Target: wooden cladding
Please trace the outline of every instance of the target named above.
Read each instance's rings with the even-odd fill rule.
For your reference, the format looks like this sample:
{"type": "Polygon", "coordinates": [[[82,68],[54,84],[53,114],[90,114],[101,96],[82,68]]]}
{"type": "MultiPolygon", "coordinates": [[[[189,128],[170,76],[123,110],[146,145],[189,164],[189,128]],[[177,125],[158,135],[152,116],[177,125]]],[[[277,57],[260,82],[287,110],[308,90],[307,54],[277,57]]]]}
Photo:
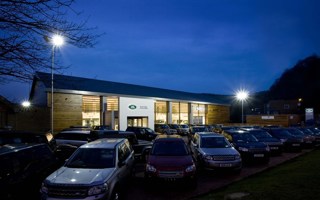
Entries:
{"type": "Polygon", "coordinates": [[[229,106],[215,105],[208,105],[208,108],[206,120],[206,124],[215,124],[228,123],[230,120],[230,108],[229,106]]]}

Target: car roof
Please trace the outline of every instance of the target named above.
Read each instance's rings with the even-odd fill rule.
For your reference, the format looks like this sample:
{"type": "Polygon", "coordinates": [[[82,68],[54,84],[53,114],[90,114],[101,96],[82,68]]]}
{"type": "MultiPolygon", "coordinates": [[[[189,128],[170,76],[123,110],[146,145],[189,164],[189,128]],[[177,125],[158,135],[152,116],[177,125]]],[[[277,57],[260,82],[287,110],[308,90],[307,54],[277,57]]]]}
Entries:
{"type": "Polygon", "coordinates": [[[127,140],[126,138],[102,138],[83,145],[78,148],[114,148],[119,144],[127,140]]]}
{"type": "Polygon", "coordinates": [[[197,134],[202,137],[224,137],[224,136],[218,133],[212,132],[198,132],[195,134],[197,134]]]}
{"type": "Polygon", "coordinates": [[[1,146],[0,147],[0,155],[5,154],[12,152],[17,152],[21,150],[31,148],[35,146],[42,146],[47,144],[39,143],[18,143],[16,144],[8,144],[1,146]]]}
{"type": "Polygon", "coordinates": [[[229,130],[224,130],[224,132],[231,134],[239,134],[248,133],[248,131],[247,130],[235,129],[231,129],[229,130]]]}
{"type": "Polygon", "coordinates": [[[163,135],[158,135],[155,140],[183,140],[183,138],[179,135],[173,134],[175,135],[171,135],[161,134],[163,135]]]}

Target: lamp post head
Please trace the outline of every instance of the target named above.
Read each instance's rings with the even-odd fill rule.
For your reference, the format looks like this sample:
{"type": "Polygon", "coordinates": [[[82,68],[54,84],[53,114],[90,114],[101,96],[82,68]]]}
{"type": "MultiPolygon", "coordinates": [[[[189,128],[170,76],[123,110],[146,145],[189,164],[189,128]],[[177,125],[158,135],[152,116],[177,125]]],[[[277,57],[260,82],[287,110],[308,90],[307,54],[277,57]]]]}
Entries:
{"type": "Polygon", "coordinates": [[[241,101],[245,101],[248,97],[249,96],[248,92],[244,90],[241,90],[236,93],[236,98],[241,101]]]}
{"type": "Polygon", "coordinates": [[[64,43],[64,38],[60,35],[55,35],[53,36],[51,41],[53,45],[58,47],[63,45],[64,43]]]}
{"type": "Polygon", "coordinates": [[[31,106],[31,103],[28,101],[23,101],[22,104],[23,107],[27,108],[31,106]]]}

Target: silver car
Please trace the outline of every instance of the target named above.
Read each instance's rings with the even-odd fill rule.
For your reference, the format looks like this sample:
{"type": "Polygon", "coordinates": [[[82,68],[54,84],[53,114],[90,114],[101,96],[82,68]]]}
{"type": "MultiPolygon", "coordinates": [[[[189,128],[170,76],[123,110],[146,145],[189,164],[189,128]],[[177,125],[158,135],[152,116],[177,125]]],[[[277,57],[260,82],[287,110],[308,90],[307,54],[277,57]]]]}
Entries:
{"type": "Polygon", "coordinates": [[[242,160],[240,154],[224,136],[217,133],[209,132],[196,132],[190,144],[191,146],[191,150],[199,165],[203,168],[211,170],[214,169],[226,169],[235,170],[236,172],[240,172],[242,168],[242,160]]]}
{"type": "Polygon", "coordinates": [[[113,138],[111,139],[100,139],[81,146],[74,152],[65,164],[50,175],[43,181],[40,191],[41,195],[41,199],[50,200],[56,200],[71,199],[75,200],[112,199],[119,199],[130,175],[131,175],[134,163],[134,152],[129,143],[128,139],[118,138],[113,138]]]}

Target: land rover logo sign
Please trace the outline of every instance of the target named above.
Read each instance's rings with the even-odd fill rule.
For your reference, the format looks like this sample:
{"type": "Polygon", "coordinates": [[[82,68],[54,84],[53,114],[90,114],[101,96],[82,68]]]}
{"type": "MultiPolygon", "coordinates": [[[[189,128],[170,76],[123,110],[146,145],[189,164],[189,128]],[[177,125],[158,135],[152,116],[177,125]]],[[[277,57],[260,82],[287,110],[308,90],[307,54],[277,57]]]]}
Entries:
{"type": "Polygon", "coordinates": [[[128,106],[129,108],[129,109],[133,110],[137,108],[137,106],[132,104],[128,106]]]}

